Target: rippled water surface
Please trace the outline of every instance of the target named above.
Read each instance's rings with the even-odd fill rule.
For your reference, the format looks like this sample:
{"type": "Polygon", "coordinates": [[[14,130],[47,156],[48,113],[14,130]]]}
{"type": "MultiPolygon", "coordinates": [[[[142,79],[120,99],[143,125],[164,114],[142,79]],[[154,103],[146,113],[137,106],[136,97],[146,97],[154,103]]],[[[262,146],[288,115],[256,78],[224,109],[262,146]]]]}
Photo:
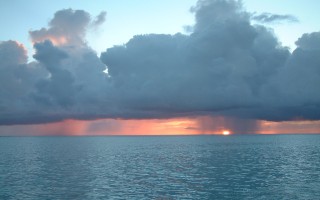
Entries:
{"type": "Polygon", "coordinates": [[[226,137],[218,136],[124,137],[0,137],[0,199],[320,199],[320,135],[276,135],[268,136],[248,135],[246,136],[230,136],[226,137]]]}

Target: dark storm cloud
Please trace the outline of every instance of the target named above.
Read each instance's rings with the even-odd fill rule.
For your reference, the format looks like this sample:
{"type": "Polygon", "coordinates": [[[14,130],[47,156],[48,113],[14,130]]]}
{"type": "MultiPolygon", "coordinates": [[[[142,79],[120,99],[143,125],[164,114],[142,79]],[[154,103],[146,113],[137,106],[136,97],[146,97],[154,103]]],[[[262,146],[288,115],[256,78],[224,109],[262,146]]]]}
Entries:
{"type": "Polygon", "coordinates": [[[291,15],[284,15],[268,13],[264,13],[257,15],[253,15],[252,18],[254,20],[263,23],[270,23],[283,22],[299,22],[299,21],[295,16],[291,15]]]}
{"type": "Polygon", "coordinates": [[[42,77],[47,75],[46,71],[38,67],[36,63],[32,62],[33,63],[26,64],[27,60],[27,53],[24,47],[20,44],[14,41],[7,41],[3,42],[0,42],[0,123],[5,124],[9,123],[17,117],[19,117],[31,111],[29,109],[34,107],[34,104],[31,98],[30,100],[29,94],[34,91],[34,84],[42,77]]]}
{"type": "Polygon", "coordinates": [[[105,12],[98,15],[97,19],[92,21],[89,14],[84,11],[66,10],[58,11],[50,22],[49,27],[30,32],[30,36],[34,43],[36,62],[27,63],[24,48],[12,41],[0,43],[0,63],[1,77],[0,124],[31,123],[39,123],[69,119],[122,118],[126,119],[157,118],[166,118],[186,116],[210,116],[214,118],[220,116],[229,117],[228,126],[245,133],[254,131],[256,127],[255,120],[260,119],[277,121],[299,119],[320,120],[320,92],[318,88],[320,84],[320,67],[319,33],[304,34],[297,42],[297,49],[292,53],[281,45],[271,30],[263,26],[250,24],[251,15],[244,11],[240,1],[226,0],[200,0],[192,10],[195,14],[196,21],[189,36],[178,33],[174,35],[152,34],[135,36],[124,45],[115,46],[102,53],[100,59],[96,54],[85,42],[85,33],[92,24],[101,24],[105,18],[105,12]],[[108,73],[103,72],[107,68],[108,73]]]}
{"type": "MultiPolygon", "coordinates": [[[[25,49],[16,42],[10,41],[0,43],[0,59],[1,80],[3,83],[0,87],[1,92],[0,109],[1,114],[0,119],[0,124],[22,124],[43,123],[63,120],[69,118],[76,118],[83,119],[99,117],[101,114],[96,112],[104,105],[99,102],[106,102],[104,93],[102,87],[107,84],[107,75],[103,72],[106,68],[94,51],[86,45],[85,36],[86,32],[94,22],[90,20],[90,15],[84,11],[67,9],[58,11],[49,23],[50,29],[43,28],[37,31],[31,31],[30,36],[34,43],[35,54],[33,56],[36,62],[28,63],[25,49]]],[[[101,13],[95,22],[95,28],[103,22],[104,13],[101,13]]]]}
{"type": "Polygon", "coordinates": [[[196,14],[196,22],[193,33],[189,36],[179,34],[173,35],[146,35],[136,36],[123,46],[119,46],[109,49],[101,55],[101,60],[108,66],[109,74],[117,87],[118,91],[123,91],[122,99],[117,101],[131,108],[156,112],[170,116],[172,114],[189,114],[226,113],[232,115],[243,115],[238,110],[249,112],[247,117],[254,117],[252,111],[261,106],[260,91],[263,85],[267,83],[285,63],[291,53],[285,48],[281,47],[274,35],[267,29],[262,26],[251,26],[249,13],[241,11],[241,3],[233,1],[199,1],[197,6],[192,9],[196,14]]]}
{"type": "Polygon", "coordinates": [[[34,58],[38,60],[41,65],[47,69],[50,74],[50,78],[44,79],[36,83],[37,92],[35,95],[36,99],[44,101],[49,105],[58,104],[63,107],[74,104],[74,100],[76,91],[76,87],[74,85],[74,80],[71,74],[68,70],[61,68],[61,64],[62,60],[68,57],[67,53],[54,46],[50,41],[46,40],[45,42],[41,43],[35,43],[34,47],[36,51],[34,58]]]}
{"type": "Polygon", "coordinates": [[[297,40],[296,43],[296,44],[298,47],[299,48],[306,51],[319,51],[320,49],[320,32],[314,32],[309,34],[307,33],[302,35],[302,37],[297,40]]]}
{"type": "Polygon", "coordinates": [[[285,65],[278,70],[278,72],[263,89],[265,105],[273,107],[274,114],[270,119],[279,120],[289,120],[295,117],[298,119],[309,119],[316,120],[320,119],[320,92],[319,88],[320,82],[320,32],[315,32],[310,34],[305,34],[300,38],[296,42],[297,47],[286,61],[285,65]]]}
{"type": "Polygon", "coordinates": [[[9,40],[11,41],[5,41],[0,43],[0,58],[2,67],[7,66],[13,65],[17,65],[22,64],[27,62],[27,54],[25,49],[22,45],[15,41],[9,40]]]}

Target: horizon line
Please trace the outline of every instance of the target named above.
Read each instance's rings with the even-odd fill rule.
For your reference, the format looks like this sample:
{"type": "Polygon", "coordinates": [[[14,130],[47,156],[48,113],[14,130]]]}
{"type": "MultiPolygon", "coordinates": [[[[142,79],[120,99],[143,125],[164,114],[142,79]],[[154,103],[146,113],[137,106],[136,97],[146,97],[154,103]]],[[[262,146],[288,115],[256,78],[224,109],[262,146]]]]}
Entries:
{"type": "Polygon", "coordinates": [[[0,137],[175,137],[180,136],[184,137],[201,136],[217,136],[221,137],[240,136],[245,136],[252,135],[256,136],[263,135],[261,136],[271,135],[269,136],[276,135],[320,135],[320,131],[319,133],[271,133],[273,134],[267,133],[240,133],[227,135],[217,134],[117,134],[111,135],[113,134],[99,135],[79,135],[65,134],[61,135],[57,134],[43,135],[0,135],[0,137]]]}

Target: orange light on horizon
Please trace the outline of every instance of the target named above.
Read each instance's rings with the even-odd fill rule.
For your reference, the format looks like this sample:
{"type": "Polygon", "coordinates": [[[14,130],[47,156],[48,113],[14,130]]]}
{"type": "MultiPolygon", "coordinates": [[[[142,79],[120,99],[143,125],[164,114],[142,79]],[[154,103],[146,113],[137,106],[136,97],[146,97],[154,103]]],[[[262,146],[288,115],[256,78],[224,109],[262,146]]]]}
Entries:
{"type": "Polygon", "coordinates": [[[223,130],[222,133],[222,135],[226,136],[231,134],[232,133],[228,130],[223,130]]]}
{"type": "Polygon", "coordinates": [[[320,120],[316,121],[310,121],[304,120],[302,121],[285,121],[281,122],[263,121],[260,122],[260,129],[259,133],[262,134],[319,134],[320,132],[320,120]]]}
{"type": "Polygon", "coordinates": [[[108,134],[115,135],[192,135],[199,134],[199,130],[187,128],[196,126],[196,122],[194,120],[186,118],[176,118],[174,119],[166,119],[132,120],[108,120],[114,123],[118,123],[119,125],[117,130],[112,130],[102,129],[95,133],[104,135],[108,134]]]}
{"type": "MultiPolygon", "coordinates": [[[[81,120],[69,119],[63,121],[43,124],[22,125],[6,126],[0,126],[0,133],[9,133],[13,135],[22,132],[26,135],[34,135],[38,136],[43,135],[69,135],[73,136],[92,135],[204,135],[217,135],[226,136],[234,134],[233,129],[227,129],[228,125],[222,122],[216,123],[215,126],[211,126],[211,121],[209,120],[205,121],[204,118],[197,117],[193,118],[182,118],[164,119],[147,119],[141,120],[134,119],[130,120],[114,119],[81,120]]],[[[308,134],[315,133],[320,133],[320,120],[318,121],[298,121],[278,122],[260,121],[259,128],[255,133],[260,134],[287,134],[304,133],[308,134]]]]}

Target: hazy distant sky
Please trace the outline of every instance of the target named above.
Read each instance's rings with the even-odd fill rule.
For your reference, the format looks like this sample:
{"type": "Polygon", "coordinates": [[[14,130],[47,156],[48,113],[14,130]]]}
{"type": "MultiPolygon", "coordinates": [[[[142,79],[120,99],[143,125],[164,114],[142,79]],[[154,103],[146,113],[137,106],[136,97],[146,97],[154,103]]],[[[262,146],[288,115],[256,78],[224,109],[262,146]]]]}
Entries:
{"type": "Polygon", "coordinates": [[[175,0],[149,1],[141,0],[131,1],[125,0],[111,1],[107,0],[87,1],[62,0],[52,1],[35,1],[12,0],[0,2],[0,104],[0,135],[25,134],[39,135],[44,134],[162,134],[180,133],[184,134],[217,133],[229,128],[233,133],[292,133],[313,133],[320,132],[320,49],[319,15],[320,0],[267,0],[263,1],[251,0],[236,1],[230,0],[175,0]]]}

